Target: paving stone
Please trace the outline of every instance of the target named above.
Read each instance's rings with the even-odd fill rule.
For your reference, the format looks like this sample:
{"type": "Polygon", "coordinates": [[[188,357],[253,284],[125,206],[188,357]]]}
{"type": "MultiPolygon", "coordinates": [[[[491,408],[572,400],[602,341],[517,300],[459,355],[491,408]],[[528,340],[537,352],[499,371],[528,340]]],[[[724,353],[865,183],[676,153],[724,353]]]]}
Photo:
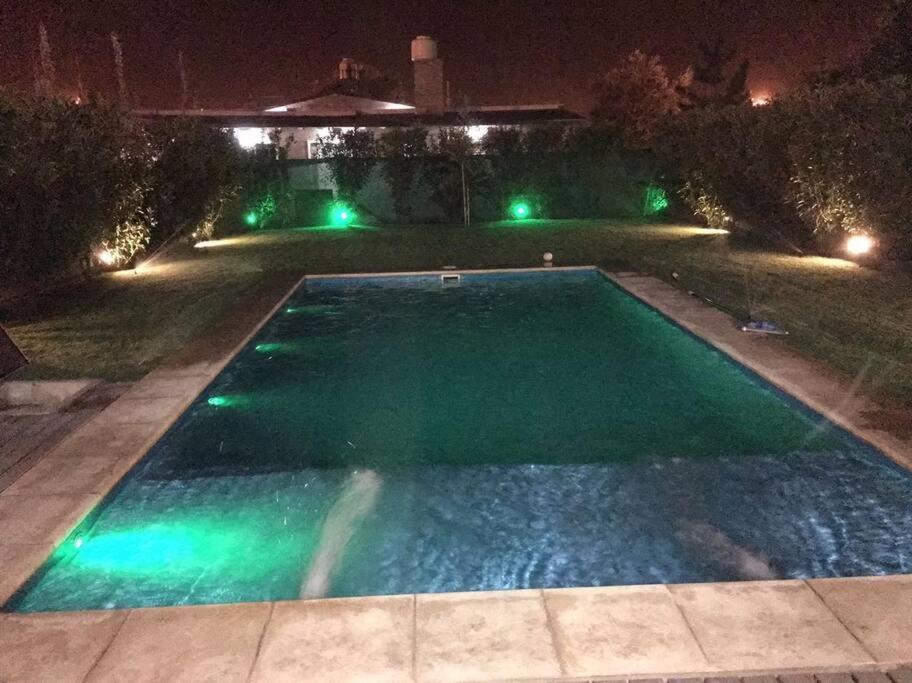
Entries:
{"type": "Polygon", "coordinates": [[[121,681],[125,683],[178,682],[185,681],[189,683],[247,681],[252,667],[260,640],[272,607],[268,602],[247,604],[145,609],[132,610],[112,643],[89,676],[88,681],[121,681]]]}
{"type": "Polygon", "coordinates": [[[401,681],[412,681],[414,596],[393,596],[349,599],[280,602],[275,604],[253,672],[252,680],[264,682],[288,682],[401,681]]]}
{"type": "Polygon", "coordinates": [[[209,376],[187,375],[188,376],[166,377],[148,376],[134,385],[123,397],[127,399],[152,398],[170,398],[174,397],[191,398],[199,394],[207,385],[210,381],[209,376]]]}
{"type": "Polygon", "coordinates": [[[427,594],[418,595],[416,605],[416,680],[436,682],[516,678],[544,678],[561,676],[561,670],[547,621],[547,613],[540,591],[507,591],[494,595],[481,593],[427,594]]]}
{"type": "Polygon", "coordinates": [[[869,671],[865,672],[858,672],[853,675],[857,683],[892,683],[889,677],[885,673],[877,671],[869,671]]]}
{"type": "Polygon", "coordinates": [[[844,672],[840,672],[836,673],[824,673],[816,674],[817,683],[855,683],[850,673],[844,672]]]}
{"type": "Polygon", "coordinates": [[[796,581],[769,581],[723,584],[700,584],[669,587],[711,664],[727,670],[772,670],[815,666],[824,667],[855,666],[871,663],[871,658],[807,585],[796,581]]]}
{"type": "Polygon", "coordinates": [[[125,612],[68,612],[40,614],[0,614],[0,679],[5,683],[33,683],[37,682],[76,683],[81,682],[111,641],[126,616],[125,612]]]}
{"type": "Polygon", "coordinates": [[[168,424],[178,416],[189,398],[181,397],[153,398],[134,398],[122,397],[105,409],[96,419],[102,424],[142,424],[147,423],[168,424]]]}
{"type": "Polygon", "coordinates": [[[70,495],[66,494],[14,496],[7,491],[0,495],[0,537],[6,545],[21,544],[57,543],[66,535],[100,498],[96,494],[84,495],[70,495]]]}
{"type": "Polygon", "coordinates": [[[742,678],[742,683],[778,683],[776,676],[766,675],[757,675],[755,676],[747,676],[742,678]]]}
{"type": "Polygon", "coordinates": [[[826,604],[875,658],[880,661],[912,661],[912,575],[901,576],[814,580],[808,582],[826,604]]]}
{"type": "Polygon", "coordinates": [[[141,424],[112,424],[93,420],[70,435],[44,457],[51,459],[69,459],[83,457],[106,457],[112,460],[131,457],[150,446],[152,441],[163,429],[160,425],[147,423],[141,424]]]}
{"type": "Polygon", "coordinates": [[[810,674],[789,674],[779,676],[780,683],[816,683],[814,676],[810,674]]]}
{"type": "Polygon", "coordinates": [[[84,493],[106,493],[126,471],[130,464],[105,457],[84,457],[68,459],[64,465],[57,459],[42,459],[8,489],[8,493],[14,495],[49,495],[63,493],[69,494],[84,493]]]}
{"type": "Polygon", "coordinates": [[[567,674],[575,676],[650,673],[678,671],[703,671],[712,670],[666,586],[630,586],[624,587],[594,588],[544,591],[545,600],[554,626],[558,649],[567,674]]]}
{"type": "Polygon", "coordinates": [[[890,678],[896,683],[912,683],[912,669],[908,668],[903,668],[899,669],[892,669],[887,672],[890,678]]]}
{"type": "Polygon", "coordinates": [[[31,575],[51,552],[54,546],[49,543],[33,544],[0,545],[0,604],[6,601],[31,575]]]}

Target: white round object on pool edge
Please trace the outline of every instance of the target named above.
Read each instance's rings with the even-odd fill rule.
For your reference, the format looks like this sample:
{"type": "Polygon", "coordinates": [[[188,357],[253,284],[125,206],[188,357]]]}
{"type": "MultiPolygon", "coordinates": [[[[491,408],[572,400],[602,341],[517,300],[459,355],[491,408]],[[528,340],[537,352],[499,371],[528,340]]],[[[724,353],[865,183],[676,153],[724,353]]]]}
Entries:
{"type": "Polygon", "coordinates": [[[545,252],[543,255],[543,260],[546,262],[551,262],[553,259],[553,254],[550,252],[545,252]]]}

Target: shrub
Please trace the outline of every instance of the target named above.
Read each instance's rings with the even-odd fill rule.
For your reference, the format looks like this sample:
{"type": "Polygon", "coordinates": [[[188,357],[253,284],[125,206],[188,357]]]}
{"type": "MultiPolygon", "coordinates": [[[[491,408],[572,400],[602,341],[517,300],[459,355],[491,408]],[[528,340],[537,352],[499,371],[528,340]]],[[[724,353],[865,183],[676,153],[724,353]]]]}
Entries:
{"type": "Polygon", "coordinates": [[[411,211],[409,197],[415,178],[420,176],[420,160],[428,154],[427,129],[417,127],[415,128],[391,128],[382,135],[379,141],[379,150],[384,159],[383,170],[390,187],[397,219],[410,221],[411,211]]]}
{"type": "Polygon", "coordinates": [[[424,179],[431,191],[431,197],[447,219],[453,220],[457,218],[464,221],[463,207],[470,204],[472,188],[485,177],[483,160],[475,154],[476,146],[464,128],[441,128],[429,143],[430,156],[424,165],[424,179]]]}
{"type": "Polygon", "coordinates": [[[912,90],[908,81],[900,78],[873,82],[858,81],[833,87],[801,92],[788,98],[787,107],[796,124],[788,144],[793,170],[789,199],[796,207],[808,227],[817,233],[822,246],[832,251],[846,233],[861,231],[873,234],[887,251],[912,253],[912,90]]]}
{"type": "Polygon", "coordinates": [[[683,188],[682,196],[694,211],[716,227],[723,221],[736,230],[747,233],[778,246],[800,251],[812,243],[813,233],[800,218],[794,206],[787,199],[791,187],[792,167],[788,152],[788,142],[794,123],[781,101],[765,107],[738,106],[690,110],[671,119],[658,139],[657,150],[665,162],[676,172],[683,188]]]}
{"type": "MultiPolygon", "coordinates": [[[[80,105],[46,98],[4,98],[0,103],[0,271],[4,280],[38,283],[72,272],[87,261],[90,248],[105,240],[132,249],[148,239],[142,214],[146,183],[145,169],[150,162],[150,149],[143,130],[114,107],[96,101],[80,105]]],[[[133,253],[125,252],[117,256],[128,259],[133,253]]]]}
{"type": "Polygon", "coordinates": [[[194,239],[208,239],[225,204],[237,190],[239,163],[239,151],[229,132],[190,119],[175,119],[147,125],[150,141],[155,153],[155,160],[149,171],[150,179],[145,203],[152,241],[162,243],[178,235],[194,235],[194,239]]]}
{"type": "Polygon", "coordinates": [[[349,202],[353,201],[359,190],[363,188],[376,162],[377,146],[371,131],[364,129],[351,129],[331,128],[327,137],[317,138],[321,156],[326,159],[330,175],[342,199],[349,202]]]}

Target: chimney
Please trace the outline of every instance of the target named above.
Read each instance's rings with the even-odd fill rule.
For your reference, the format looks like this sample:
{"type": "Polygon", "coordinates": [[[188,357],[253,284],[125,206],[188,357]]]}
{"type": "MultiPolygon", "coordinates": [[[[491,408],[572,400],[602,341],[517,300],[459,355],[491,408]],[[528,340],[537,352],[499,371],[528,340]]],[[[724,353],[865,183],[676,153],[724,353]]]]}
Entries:
{"type": "Polygon", "coordinates": [[[443,61],[437,57],[437,42],[427,36],[418,36],[411,43],[411,58],[414,70],[414,104],[417,108],[438,111],[444,110],[446,105],[446,98],[443,69],[443,61]]]}
{"type": "Polygon", "coordinates": [[[346,57],[341,60],[338,69],[338,80],[342,81],[351,80],[359,80],[363,71],[363,65],[357,63],[351,58],[346,57]]]}

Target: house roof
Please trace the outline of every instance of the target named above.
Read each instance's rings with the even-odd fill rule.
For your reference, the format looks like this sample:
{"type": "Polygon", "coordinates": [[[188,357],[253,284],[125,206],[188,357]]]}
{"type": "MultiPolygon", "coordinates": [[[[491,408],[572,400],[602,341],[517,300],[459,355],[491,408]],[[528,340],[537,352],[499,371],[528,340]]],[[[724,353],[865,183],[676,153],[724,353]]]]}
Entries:
{"type": "Polygon", "coordinates": [[[582,122],[584,117],[557,104],[506,107],[485,107],[463,110],[447,110],[440,113],[414,109],[394,110],[374,113],[352,110],[348,112],[334,114],[229,110],[134,110],[133,115],[145,119],[163,119],[181,117],[192,118],[223,127],[256,127],[271,128],[294,127],[405,127],[418,125],[425,126],[456,126],[479,125],[500,126],[549,123],[553,122],[574,123],[582,122]]]}
{"type": "Polygon", "coordinates": [[[268,113],[294,112],[312,114],[331,115],[346,114],[352,112],[377,112],[393,110],[415,110],[413,106],[405,104],[354,95],[339,93],[330,93],[298,102],[272,107],[264,111],[268,113]]]}

